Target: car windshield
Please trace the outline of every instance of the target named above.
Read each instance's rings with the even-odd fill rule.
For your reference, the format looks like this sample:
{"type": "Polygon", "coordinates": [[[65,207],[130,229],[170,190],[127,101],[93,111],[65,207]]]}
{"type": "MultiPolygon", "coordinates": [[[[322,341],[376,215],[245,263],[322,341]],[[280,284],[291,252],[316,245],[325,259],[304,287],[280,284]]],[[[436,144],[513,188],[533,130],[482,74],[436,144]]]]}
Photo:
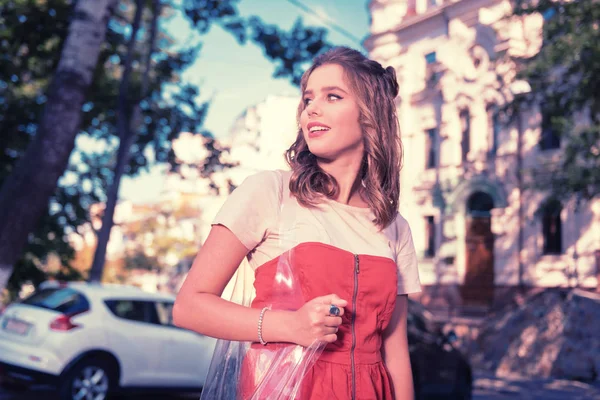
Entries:
{"type": "Polygon", "coordinates": [[[48,288],[37,291],[20,303],[32,306],[57,311],[66,314],[71,314],[81,312],[89,309],[89,303],[83,295],[77,291],[70,288],[48,288]]]}

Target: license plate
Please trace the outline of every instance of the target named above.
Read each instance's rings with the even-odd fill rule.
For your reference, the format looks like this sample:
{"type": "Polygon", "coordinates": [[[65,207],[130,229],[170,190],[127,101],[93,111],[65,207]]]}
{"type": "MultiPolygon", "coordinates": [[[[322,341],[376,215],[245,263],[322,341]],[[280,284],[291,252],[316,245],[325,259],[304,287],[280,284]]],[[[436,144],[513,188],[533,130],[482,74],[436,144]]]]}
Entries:
{"type": "Polygon", "coordinates": [[[21,335],[26,335],[28,332],[31,326],[29,323],[25,322],[16,319],[10,318],[6,318],[3,324],[3,328],[5,331],[21,335]]]}

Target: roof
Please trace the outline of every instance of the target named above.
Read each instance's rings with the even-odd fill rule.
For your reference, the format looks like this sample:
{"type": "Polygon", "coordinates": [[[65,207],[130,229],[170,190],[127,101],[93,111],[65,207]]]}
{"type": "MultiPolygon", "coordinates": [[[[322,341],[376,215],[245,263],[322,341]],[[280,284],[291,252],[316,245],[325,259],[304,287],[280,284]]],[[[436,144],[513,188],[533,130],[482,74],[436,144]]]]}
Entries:
{"type": "Polygon", "coordinates": [[[72,288],[92,296],[101,298],[114,297],[134,298],[139,299],[174,301],[175,297],[174,295],[167,293],[163,293],[147,292],[136,286],[119,284],[105,283],[93,283],[82,281],[64,282],[52,281],[48,281],[41,284],[39,288],[66,287],[72,288]]]}

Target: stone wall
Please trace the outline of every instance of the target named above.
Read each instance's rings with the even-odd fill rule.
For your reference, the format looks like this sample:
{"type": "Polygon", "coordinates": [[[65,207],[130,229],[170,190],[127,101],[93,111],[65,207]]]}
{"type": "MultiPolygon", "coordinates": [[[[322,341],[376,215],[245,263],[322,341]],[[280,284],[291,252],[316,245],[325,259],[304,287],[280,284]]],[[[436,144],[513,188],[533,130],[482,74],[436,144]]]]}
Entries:
{"type": "Polygon", "coordinates": [[[459,338],[457,345],[469,358],[475,369],[488,371],[500,377],[526,376],[540,378],[552,378],[588,381],[600,381],[600,294],[578,289],[546,289],[541,292],[522,297],[519,305],[510,305],[476,322],[457,319],[446,324],[445,331],[453,329],[459,338]]]}

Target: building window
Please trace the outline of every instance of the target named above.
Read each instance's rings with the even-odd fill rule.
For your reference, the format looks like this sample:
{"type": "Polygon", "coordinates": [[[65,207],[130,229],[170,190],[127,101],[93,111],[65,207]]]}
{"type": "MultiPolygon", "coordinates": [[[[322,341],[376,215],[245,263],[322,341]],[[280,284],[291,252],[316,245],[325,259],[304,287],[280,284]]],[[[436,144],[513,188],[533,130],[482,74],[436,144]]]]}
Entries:
{"type": "Polygon", "coordinates": [[[437,164],[437,151],[436,147],[437,141],[437,128],[433,128],[426,131],[426,169],[436,168],[437,164]]]}
{"type": "Polygon", "coordinates": [[[469,215],[477,217],[491,217],[491,211],[494,207],[494,201],[492,197],[487,193],[481,191],[477,191],[470,195],[467,201],[467,208],[469,212],[469,215]]]}
{"type": "Polygon", "coordinates": [[[460,119],[462,135],[461,136],[461,148],[462,156],[461,158],[463,162],[467,161],[467,157],[470,150],[470,137],[471,119],[470,114],[468,110],[464,110],[460,112],[460,119]]]}
{"type": "Polygon", "coordinates": [[[426,234],[426,248],[424,254],[426,258],[433,258],[435,255],[435,222],[433,216],[425,216],[426,234]]]}
{"type": "Polygon", "coordinates": [[[563,254],[562,245],[562,225],[560,216],[562,209],[560,202],[556,200],[551,200],[542,206],[542,219],[543,247],[543,254],[563,254]]]}
{"type": "Polygon", "coordinates": [[[436,52],[431,52],[427,54],[426,53],[425,58],[426,62],[428,65],[436,63],[437,59],[436,54],[436,52]]]}
{"type": "Polygon", "coordinates": [[[439,66],[438,65],[436,56],[436,52],[432,52],[425,55],[426,65],[426,85],[430,88],[435,86],[438,82],[440,78],[440,74],[438,71],[439,66]]]}
{"type": "Polygon", "coordinates": [[[499,111],[497,105],[491,105],[487,107],[488,125],[488,129],[490,133],[490,146],[489,151],[490,155],[496,155],[498,149],[498,145],[500,130],[501,129],[500,124],[499,111]]]}
{"type": "Polygon", "coordinates": [[[542,109],[542,115],[541,132],[539,145],[540,145],[541,150],[547,150],[556,149],[560,148],[560,138],[555,130],[553,129],[551,121],[551,113],[546,110],[542,109]]]}

